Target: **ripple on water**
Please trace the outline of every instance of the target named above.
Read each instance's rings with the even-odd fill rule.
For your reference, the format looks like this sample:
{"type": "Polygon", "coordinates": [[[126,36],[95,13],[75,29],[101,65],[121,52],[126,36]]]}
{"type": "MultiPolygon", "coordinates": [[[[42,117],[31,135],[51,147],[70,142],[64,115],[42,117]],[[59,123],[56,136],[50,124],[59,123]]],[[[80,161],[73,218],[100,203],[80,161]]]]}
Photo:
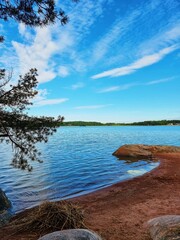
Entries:
{"type": "Polygon", "coordinates": [[[180,145],[179,137],[180,127],[175,127],[168,126],[164,127],[87,127],[83,128],[79,127],[66,127],[60,128],[56,134],[51,138],[47,144],[39,144],[38,148],[42,151],[43,164],[33,163],[35,169],[30,173],[12,168],[9,164],[12,156],[8,146],[0,144],[1,165],[0,174],[0,185],[2,189],[6,191],[7,195],[11,200],[13,204],[13,208],[15,212],[34,206],[45,200],[56,200],[69,198],[91,192],[104,187],[109,186],[120,181],[140,175],[156,167],[158,163],[150,162],[145,160],[137,161],[133,161],[119,160],[111,154],[119,147],[124,144],[136,144],[140,143],[147,144],[180,145]]]}

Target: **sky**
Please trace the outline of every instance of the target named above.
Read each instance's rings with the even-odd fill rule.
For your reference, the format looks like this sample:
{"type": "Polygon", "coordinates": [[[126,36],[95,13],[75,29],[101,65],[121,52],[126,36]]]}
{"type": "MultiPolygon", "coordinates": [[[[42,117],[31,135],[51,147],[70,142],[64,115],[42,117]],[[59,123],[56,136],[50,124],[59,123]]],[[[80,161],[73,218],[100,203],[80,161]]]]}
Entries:
{"type": "Polygon", "coordinates": [[[77,3],[67,0],[65,1],[57,1],[57,5],[61,7],[68,15],[70,20],[67,25],[61,26],[59,22],[53,25],[42,28],[31,28],[14,21],[4,22],[0,20],[0,35],[5,35],[5,42],[0,45],[0,66],[13,71],[13,81],[15,82],[20,74],[25,74],[29,69],[34,67],[38,69],[38,94],[33,101],[33,105],[29,111],[29,115],[46,116],[64,116],[66,121],[132,122],[149,120],[174,119],[180,119],[180,0],[81,0],[77,3]]]}

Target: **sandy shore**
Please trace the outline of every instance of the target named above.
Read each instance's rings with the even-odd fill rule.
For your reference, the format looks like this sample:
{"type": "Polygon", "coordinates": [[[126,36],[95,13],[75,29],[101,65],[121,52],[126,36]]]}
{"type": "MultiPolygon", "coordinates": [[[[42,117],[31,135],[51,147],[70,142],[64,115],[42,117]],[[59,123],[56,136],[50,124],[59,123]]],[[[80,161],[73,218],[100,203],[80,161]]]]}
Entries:
{"type": "MultiPolygon", "coordinates": [[[[165,153],[163,154],[157,154],[156,157],[160,160],[160,164],[157,168],[146,174],[128,181],[121,182],[112,186],[88,195],[73,199],[71,201],[80,203],[79,204],[85,211],[85,221],[88,228],[95,231],[101,235],[104,240],[151,240],[146,227],[146,222],[150,219],[161,215],[174,214],[180,214],[180,153],[165,153]]],[[[11,228],[8,226],[0,229],[0,240],[34,240],[38,238],[36,234],[29,232],[19,235],[13,233],[11,228]]],[[[17,218],[20,218],[24,215],[28,214],[28,210],[18,215],[17,218]]]]}

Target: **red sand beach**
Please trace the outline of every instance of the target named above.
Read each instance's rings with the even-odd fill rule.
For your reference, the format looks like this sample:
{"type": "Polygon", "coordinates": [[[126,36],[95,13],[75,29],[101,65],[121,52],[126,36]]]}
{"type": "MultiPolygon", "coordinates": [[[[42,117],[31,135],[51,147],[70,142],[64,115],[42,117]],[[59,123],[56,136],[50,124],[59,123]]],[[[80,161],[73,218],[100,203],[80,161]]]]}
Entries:
{"type": "MultiPolygon", "coordinates": [[[[85,211],[85,222],[87,227],[101,235],[104,240],[149,240],[151,239],[148,233],[146,226],[147,221],[153,218],[161,215],[176,214],[180,214],[180,152],[176,153],[172,152],[173,153],[159,153],[155,155],[160,161],[160,165],[155,169],[150,172],[143,175],[127,181],[121,182],[110,187],[98,191],[91,194],[73,199],[70,201],[77,202],[85,211]]],[[[26,232],[20,235],[13,233],[12,229],[8,226],[0,229],[0,240],[33,240],[38,239],[38,233],[26,232]]],[[[16,216],[16,219],[28,214],[29,211],[35,211],[35,207],[34,209],[24,211],[16,216]]]]}

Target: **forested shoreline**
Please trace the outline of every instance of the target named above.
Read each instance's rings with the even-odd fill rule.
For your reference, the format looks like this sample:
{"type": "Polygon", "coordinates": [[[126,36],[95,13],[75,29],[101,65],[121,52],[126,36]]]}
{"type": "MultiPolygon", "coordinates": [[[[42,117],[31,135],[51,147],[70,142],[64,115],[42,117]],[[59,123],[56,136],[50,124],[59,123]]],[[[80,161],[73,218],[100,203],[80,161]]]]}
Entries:
{"type": "Polygon", "coordinates": [[[160,120],[158,121],[144,121],[140,122],[126,123],[114,123],[108,122],[110,123],[104,123],[92,121],[93,122],[79,121],[69,121],[61,123],[61,126],[94,126],[158,126],[175,125],[180,125],[180,120],[160,120]]]}

